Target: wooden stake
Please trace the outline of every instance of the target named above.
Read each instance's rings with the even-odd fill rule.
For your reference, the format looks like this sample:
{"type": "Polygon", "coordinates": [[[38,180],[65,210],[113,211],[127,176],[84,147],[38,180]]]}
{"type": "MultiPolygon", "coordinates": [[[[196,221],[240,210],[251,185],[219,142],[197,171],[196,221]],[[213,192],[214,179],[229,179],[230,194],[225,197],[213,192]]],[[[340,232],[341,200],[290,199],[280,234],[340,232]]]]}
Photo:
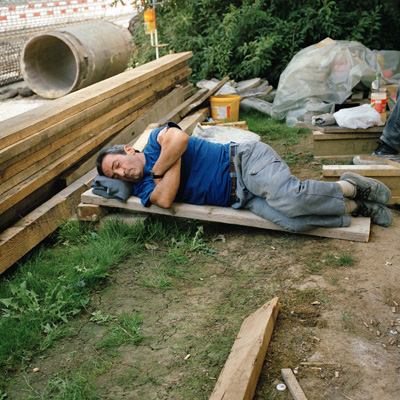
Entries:
{"type": "Polygon", "coordinates": [[[244,320],[241,328],[224,367],[209,400],[252,400],[258,379],[264,360],[267,349],[274,327],[279,309],[278,298],[274,298],[244,320]]]}
{"type": "Polygon", "coordinates": [[[306,397],[297,380],[291,369],[283,369],[282,368],[281,373],[286,385],[288,388],[294,400],[307,400],[307,397],[306,397]]]}

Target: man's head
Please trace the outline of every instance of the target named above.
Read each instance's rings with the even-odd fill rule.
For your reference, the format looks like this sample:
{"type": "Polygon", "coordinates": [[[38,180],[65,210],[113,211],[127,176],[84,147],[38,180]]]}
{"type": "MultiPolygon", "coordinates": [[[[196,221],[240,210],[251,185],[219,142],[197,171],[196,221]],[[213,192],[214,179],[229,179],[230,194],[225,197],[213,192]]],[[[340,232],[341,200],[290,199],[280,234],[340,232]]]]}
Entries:
{"type": "Polygon", "coordinates": [[[139,182],[143,177],[145,161],[144,155],[138,151],[126,145],[112,145],[101,150],[96,160],[96,166],[99,174],[110,178],[119,179],[131,182],[139,182]]]}

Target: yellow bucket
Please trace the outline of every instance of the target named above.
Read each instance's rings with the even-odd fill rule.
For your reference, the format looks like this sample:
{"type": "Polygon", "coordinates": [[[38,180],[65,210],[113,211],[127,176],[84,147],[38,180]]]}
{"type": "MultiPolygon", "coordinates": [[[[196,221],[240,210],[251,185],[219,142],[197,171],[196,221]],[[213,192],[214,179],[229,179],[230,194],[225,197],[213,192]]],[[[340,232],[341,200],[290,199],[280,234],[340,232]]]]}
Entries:
{"type": "Polygon", "coordinates": [[[233,121],[239,121],[239,110],[240,96],[236,95],[217,95],[210,97],[210,101],[212,118],[217,121],[224,121],[228,120],[233,121]]]}

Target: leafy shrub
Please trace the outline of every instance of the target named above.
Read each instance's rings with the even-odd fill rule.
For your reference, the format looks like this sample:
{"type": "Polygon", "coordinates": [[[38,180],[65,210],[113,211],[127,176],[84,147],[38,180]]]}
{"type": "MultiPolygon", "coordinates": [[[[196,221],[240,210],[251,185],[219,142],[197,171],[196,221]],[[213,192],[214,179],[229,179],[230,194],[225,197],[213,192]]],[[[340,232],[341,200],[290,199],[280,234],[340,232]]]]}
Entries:
{"type": "MultiPolygon", "coordinates": [[[[323,0],[305,0],[301,1],[273,0],[266,1],[256,0],[229,1],[213,0],[193,0],[189,2],[181,0],[167,1],[162,7],[157,6],[157,23],[159,43],[169,43],[168,47],[160,48],[160,56],[171,50],[175,52],[192,51],[194,56],[189,60],[190,66],[193,70],[192,77],[193,81],[215,77],[220,79],[227,75],[236,80],[248,79],[257,76],[266,77],[272,84],[276,85],[283,70],[291,59],[298,51],[327,37],[337,40],[356,40],[373,50],[389,50],[398,49],[400,34],[397,25],[400,18],[400,13],[396,1],[367,0],[363,2],[346,2],[323,0]]],[[[155,51],[150,45],[150,38],[144,34],[143,23],[138,23],[135,28],[134,41],[137,47],[131,64],[148,62],[154,58],[155,51]]]]}

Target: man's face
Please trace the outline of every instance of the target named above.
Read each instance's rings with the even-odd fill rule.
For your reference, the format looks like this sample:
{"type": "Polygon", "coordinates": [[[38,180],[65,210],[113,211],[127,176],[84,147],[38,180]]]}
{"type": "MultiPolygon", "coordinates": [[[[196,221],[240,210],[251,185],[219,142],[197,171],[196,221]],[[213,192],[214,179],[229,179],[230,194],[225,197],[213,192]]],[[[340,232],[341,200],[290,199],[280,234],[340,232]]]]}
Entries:
{"type": "Polygon", "coordinates": [[[110,178],[118,179],[131,182],[136,182],[140,181],[143,177],[144,165],[145,164],[141,157],[136,153],[134,149],[128,146],[125,146],[125,154],[107,154],[104,158],[102,164],[102,168],[105,175],[110,178]]]}

